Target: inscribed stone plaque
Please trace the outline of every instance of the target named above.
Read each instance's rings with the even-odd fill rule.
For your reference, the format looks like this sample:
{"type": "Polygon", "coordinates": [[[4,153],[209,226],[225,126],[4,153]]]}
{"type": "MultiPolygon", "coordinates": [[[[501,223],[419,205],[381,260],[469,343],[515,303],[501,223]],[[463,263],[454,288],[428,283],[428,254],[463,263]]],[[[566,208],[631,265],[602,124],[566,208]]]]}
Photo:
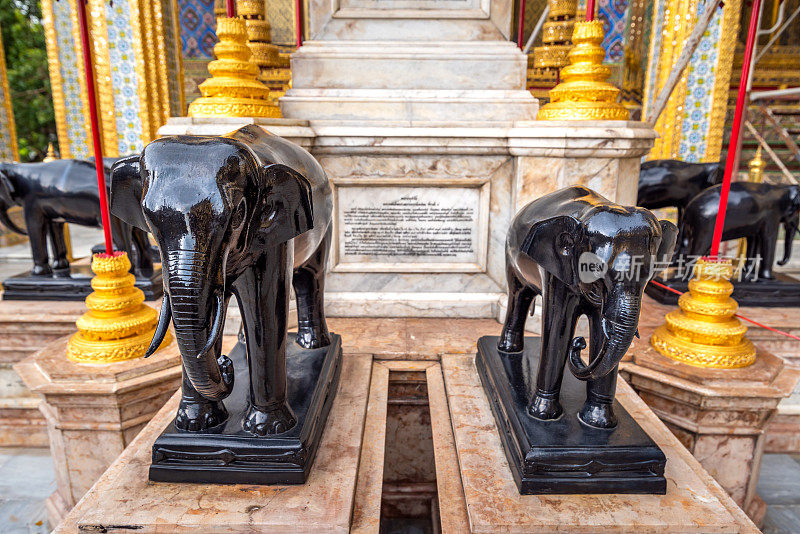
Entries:
{"type": "Polygon", "coordinates": [[[451,271],[472,272],[481,271],[485,263],[487,204],[487,187],[405,187],[393,186],[344,186],[338,188],[338,229],[336,270],[343,271],[451,271]]]}

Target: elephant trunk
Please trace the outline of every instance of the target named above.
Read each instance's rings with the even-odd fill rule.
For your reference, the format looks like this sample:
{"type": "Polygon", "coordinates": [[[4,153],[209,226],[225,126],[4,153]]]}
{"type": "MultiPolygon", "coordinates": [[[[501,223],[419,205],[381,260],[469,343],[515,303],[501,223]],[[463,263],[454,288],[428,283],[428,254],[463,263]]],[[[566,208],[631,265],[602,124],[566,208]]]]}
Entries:
{"type": "Polygon", "coordinates": [[[612,293],[609,302],[608,310],[601,319],[602,323],[603,338],[600,348],[588,366],[584,364],[580,357],[580,352],[585,344],[579,343],[574,340],[570,351],[569,362],[570,370],[579,380],[596,380],[602,378],[614,370],[629,348],[637,332],[638,322],[642,298],[641,292],[633,289],[621,289],[612,293]]]}
{"type": "Polygon", "coordinates": [[[222,372],[217,354],[221,349],[221,337],[225,314],[225,304],[221,288],[212,288],[209,293],[209,277],[205,275],[205,263],[195,252],[183,251],[169,261],[167,267],[169,274],[169,298],[176,339],[182,358],[184,370],[193,387],[204,397],[209,400],[222,400],[231,393],[233,385],[232,374],[222,372]]]}
{"type": "Polygon", "coordinates": [[[800,221],[800,213],[789,220],[785,221],[784,226],[785,230],[784,243],[784,257],[776,263],[781,266],[786,264],[791,259],[792,247],[795,235],[797,233],[800,221]]]}
{"type": "Polygon", "coordinates": [[[15,232],[23,235],[27,235],[26,229],[22,228],[15,223],[10,217],[8,213],[9,206],[2,205],[4,206],[0,206],[0,223],[1,223],[11,230],[15,232]]]}

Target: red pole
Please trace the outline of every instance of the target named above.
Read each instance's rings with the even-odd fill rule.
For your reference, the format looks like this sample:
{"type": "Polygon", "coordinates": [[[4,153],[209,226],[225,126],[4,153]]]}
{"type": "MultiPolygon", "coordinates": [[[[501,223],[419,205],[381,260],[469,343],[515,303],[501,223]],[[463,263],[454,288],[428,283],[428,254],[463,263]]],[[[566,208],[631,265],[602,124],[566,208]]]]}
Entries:
{"type": "Polygon", "coordinates": [[[235,0],[226,0],[226,16],[229,18],[234,18],[236,15],[235,0]]]}
{"type": "Polygon", "coordinates": [[[595,0],[587,0],[586,9],[586,21],[590,21],[594,20],[595,10],[595,0]]]}
{"type": "Polygon", "coordinates": [[[109,255],[113,253],[113,245],[104,171],[102,147],[100,133],[101,129],[98,116],[95,88],[95,83],[90,44],[86,8],[86,0],[78,0],[77,5],[77,10],[83,57],[84,68],[87,88],[87,95],[89,106],[90,120],[94,150],[101,215],[106,251],[109,255]]]}
{"type": "Polygon", "coordinates": [[[742,130],[742,124],[751,64],[758,26],[758,14],[760,10],[761,0],[753,0],[748,33],[743,63],[730,139],[717,217],[716,219],[711,251],[711,258],[717,258],[721,242],[731,181],[738,161],[738,154],[739,140],[742,130]]]}
{"type": "Polygon", "coordinates": [[[520,0],[518,27],[517,42],[520,49],[524,49],[523,37],[524,39],[524,24],[525,14],[526,0],[520,0]]]}
{"type": "Polygon", "coordinates": [[[298,49],[301,46],[303,41],[303,35],[302,4],[302,0],[294,0],[295,14],[295,21],[296,41],[296,45],[298,49]]]}

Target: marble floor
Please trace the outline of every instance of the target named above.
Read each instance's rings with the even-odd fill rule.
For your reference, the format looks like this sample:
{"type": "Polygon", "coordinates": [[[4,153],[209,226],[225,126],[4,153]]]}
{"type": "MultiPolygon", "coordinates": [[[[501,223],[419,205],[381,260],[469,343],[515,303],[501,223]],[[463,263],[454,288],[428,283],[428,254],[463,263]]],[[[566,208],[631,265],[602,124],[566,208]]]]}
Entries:
{"type": "MultiPolygon", "coordinates": [[[[0,448],[0,531],[4,534],[36,534],[49,532],[46,524],[45,499],[55,490],[54,471],[47,449],[32,449],[0,448]]],[[[800,455],[766,454],[762,465],[758,488],[758,492],[768,505],[763,530],[764,534],[800,534],[800,455]]],[[[409,534],[418,530],[389,530],[393,533],[409,534]]]]}
{"type": "Polygon", "coordinates": [[[0,448],[0,531],[4,534],[36,534],[49,532],[46,519],[45,500],[55,489],[55,476],[49,451],[45,449],[0,448]]]}

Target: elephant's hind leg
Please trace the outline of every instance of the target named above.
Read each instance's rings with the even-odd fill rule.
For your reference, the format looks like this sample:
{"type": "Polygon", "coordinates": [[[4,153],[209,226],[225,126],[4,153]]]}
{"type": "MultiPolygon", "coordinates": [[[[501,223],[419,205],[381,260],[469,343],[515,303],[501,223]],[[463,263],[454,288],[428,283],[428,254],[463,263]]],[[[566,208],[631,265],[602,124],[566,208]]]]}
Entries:
{"type": "Polygon", "coordinates": [[[331,341],[325,318],[324,304],[325,269],[327,263],[333,228],[329,227],[324,237],[317,248],[306,263],[294,270],[292,282],[296,297],[298,320],[298,330],[296,341],[300,346],[309,349],[323,347],[329,345],[331,341]]]}
{"type": "Polygon", "coordinates": [[[517,275],[513,266],[507,263],[508,302],[506,316],[498,345],[499,350],[505,352],[519,352],[523,350],[524,342],[525,323],[534,298],[536,294],[534,290],[523,283],[517,275]]]}
{"type": "Polygon", "coordinates": [[[65,235],[65,223],[55,222],[51,220],[48,225],[48,232],[54,256],[53,269],[58,272],[59,271],[69,273],[68,250],[65,235]]]}

